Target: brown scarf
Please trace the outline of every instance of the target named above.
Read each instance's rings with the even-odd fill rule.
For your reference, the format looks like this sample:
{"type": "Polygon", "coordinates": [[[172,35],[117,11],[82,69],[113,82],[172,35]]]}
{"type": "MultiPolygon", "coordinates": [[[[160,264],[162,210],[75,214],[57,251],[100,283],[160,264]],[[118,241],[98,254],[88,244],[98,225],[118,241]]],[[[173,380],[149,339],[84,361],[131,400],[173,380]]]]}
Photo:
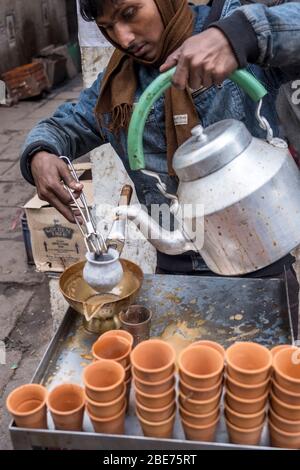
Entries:
{"type": "MultiPolygon", "coordinates": [[[[112,112],[112,121],[109,129],[117,135],[121,127],[127,129],[129,124],[137,85],[137,81],[134,66],[134,61],[147,65],[159,67],[172,52],[182,45],[185,40],[192,35],[194,23],[194,15],[186,0],[154,0],[162,17],[165,28],[161,41],[160,49],[154,61],[142,61],[127,53],[116,44],[112,44],[117,48],[110,60],[103,79],[100,95],[95,110],[96,116],[102,128],[102,114],[112,112]]],[[[192,128],[200,122],[189,90],[181,91],[172,87],[166,91],[165,100],[165,111],[168,169],[170,175],[175,175],[172,166],[172,160],[174,153],[179,146],[190,137],[192,128]],[[175,125],[173,116],[188,115],[188,125],[175,125]]],[[[102,31],[108,40],[112,43],[106,32],[102,31]]]]}

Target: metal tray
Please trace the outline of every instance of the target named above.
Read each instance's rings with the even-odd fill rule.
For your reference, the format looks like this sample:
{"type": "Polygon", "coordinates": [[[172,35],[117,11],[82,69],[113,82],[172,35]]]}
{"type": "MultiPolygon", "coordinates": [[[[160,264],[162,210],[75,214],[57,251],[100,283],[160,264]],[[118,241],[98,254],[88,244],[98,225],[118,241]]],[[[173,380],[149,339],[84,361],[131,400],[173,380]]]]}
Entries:
{"type": "MultiPolygon", "coordinates": [[[[293,277],[286,274],[284,279],[262,279],[180,276],[152,275],[145,276],[145,280],[137,301],[149,307],[153,312],[151,335],[161,337],[182,347],[190,342],[199,339],[213,339],[228,347],[233,341],[244,340],[252,340],[268,346],[294,341],[298,331],[296,297],[295,293],[298,286],[293,277]]],[[[229,443],[223,415],[218,426],[215,443],[186,441],[177,415],[172,439],[156,439],[144,437],[134,411],[134,394],[132,386],[129,409],[125,424],[125,434],[121,436],[94,433],[87,414],[85,414],[83,432],[66,432],[54,430],[52,419],[48,414],[48,430],[33,430],[18,428],[12,422],[9,429],[14,449],[59,449],[112,450],[145,449],[149,450],[190,449],[270,449],[267,425],[263,431],[260,446],[242,446],[229,443]]],[[[52,340],[33,378],[33,382],[43,383],[49,390],[62,381],[81,383],[83,367],[89,363],[90,347],[97,337],[85,331],[82,325],[82,317],[69,308],[56,334],[52,340]]]]}

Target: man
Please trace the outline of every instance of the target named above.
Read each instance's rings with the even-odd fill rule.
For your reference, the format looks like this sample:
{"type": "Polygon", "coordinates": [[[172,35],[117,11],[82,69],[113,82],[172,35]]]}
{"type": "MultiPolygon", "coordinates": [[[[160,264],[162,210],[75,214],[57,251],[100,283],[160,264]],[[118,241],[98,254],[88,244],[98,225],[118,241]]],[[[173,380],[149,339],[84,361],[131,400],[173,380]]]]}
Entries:
{"type": "MultiPolygon", "coordinates": [[[[228,117],[243,121],[254,136],[263,138],[264,134],[255,119],[255,104],[231,81],[225,80],[228,75],[239,67],[246,67],[268,87],[269,94],[264,98],[262,112],[270,122],[276,136],[279,132],[275,103],[277,91],[281,84],[299,75],[300,65],[298,46],[300,39],[300,5],[294,4],[280,6],[268,9],[262,5],[252,5],[241,7],[238,0],[216,0],[210,5],[189,6],[186,0],[80,0],[82,16],[87,20],[96,21],[103,34],[117,48],[105,72],[100,74],[91,88],[83,92],[77,105],[68,103],[60,107],[52,117],[41,122],[31,131],[23,148],[21,159],[21,169],[25,178],[36,185],[39,196],[54,206],[69,220],[74,220],[68,205],[70,200],[61,183],[61,179],[78,194],[83,187],[73,181],[65,164],[57,156],[66,155],[73,159],[106,142],[110,142],[122,159],[126,169],[134,182],[140,202],[148,207],[166,202],[154,185],[152,177],[130,171],[127,156],[126,133],[133,106],[144,90],[160,72],[172,66],[177,65],[174,83],[180,90],[173,88],[155,103],[145,126],[144,145],[147,167],[159,173],[170,192],[176,192],[177,182],[172,166],[172,157],[176,148],[190,136],[190,131],[201,120],[204,127],[228,117]],[[176,116],[184,114],[188,117],[184,125],[176,125],[176,116]],[[253,65],[255,61],[263,66],[274,65],[269,70],[253,65]]],[[[170,272],[204,272],[208,269],[199,255],[191,253],[173,257],[158,253],[158,269],[170,272]]]]}

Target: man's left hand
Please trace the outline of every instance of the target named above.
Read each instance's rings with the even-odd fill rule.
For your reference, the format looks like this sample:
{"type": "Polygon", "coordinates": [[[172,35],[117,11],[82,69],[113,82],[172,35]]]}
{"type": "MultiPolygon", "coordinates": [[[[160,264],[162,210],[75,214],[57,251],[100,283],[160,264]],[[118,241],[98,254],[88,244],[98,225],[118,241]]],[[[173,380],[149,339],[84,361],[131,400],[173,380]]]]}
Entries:
{"type": "Polygon", "coordinates": [[[186,40],[183,45],[171,54],[160,68],[160,72],[164,72],[177,65],[176,70],[172,82],[174,86],[182,90],[188,86],[193,89],[198,89],[202,86],[207,87],[214,85],[219,85],[234,71],[238,68],[238,63],[231,46],[225,35],[217,28],[213,27],[186,40]]]}

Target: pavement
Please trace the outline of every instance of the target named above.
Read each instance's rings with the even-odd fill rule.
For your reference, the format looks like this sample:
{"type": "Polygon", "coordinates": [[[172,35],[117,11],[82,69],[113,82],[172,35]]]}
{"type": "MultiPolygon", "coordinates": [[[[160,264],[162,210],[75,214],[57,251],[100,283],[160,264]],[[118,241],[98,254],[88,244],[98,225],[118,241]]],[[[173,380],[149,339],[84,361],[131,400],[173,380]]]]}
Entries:
{"type": "Polygon", "coordinates": [[[67,101],[76,101],[82,88],[82,78],[80,74],[72,80],[65,83],[43,98],[22,101],[11,107],[0,106],[0,261],[0,421],[0,450],[12,448],[8,430],[10,418],[5,407],[5,401],[9,392],[20,385],[30,382],[33,375],[53,334],[53,319],[51,315],[49,287],[49,280],[47,275],[36,272],[34,267],[28,265],[24,245],[20,218],[22,214],[22,206],[35,194],[35,189],[23,179],[19,167],[19,157],[20,149],[28,132],[38,121],[51,115],[59,105],[67,101]],[[3,359],[3,342],[5,346],[5,354],[3,359]]]}

